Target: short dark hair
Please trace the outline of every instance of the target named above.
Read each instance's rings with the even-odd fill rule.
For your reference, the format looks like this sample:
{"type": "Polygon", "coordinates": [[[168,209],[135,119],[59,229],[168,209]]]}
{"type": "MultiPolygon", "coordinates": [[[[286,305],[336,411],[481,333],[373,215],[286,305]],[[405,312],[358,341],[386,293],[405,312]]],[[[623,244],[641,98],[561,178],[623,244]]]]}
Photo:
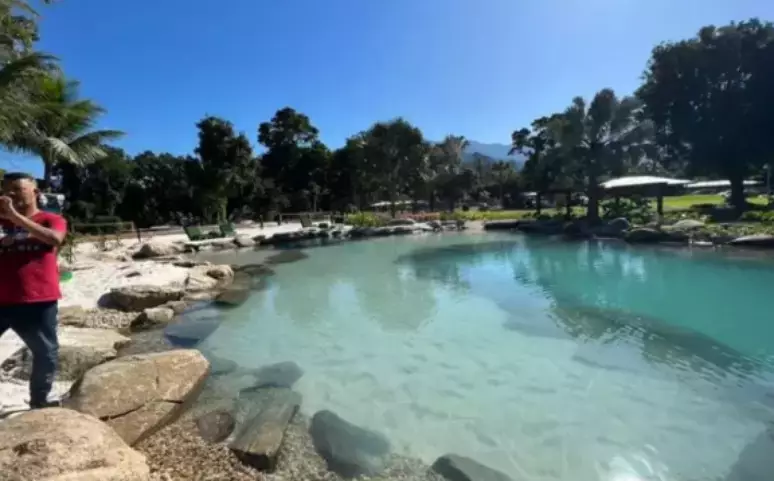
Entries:
{"type": "Polygon", "coordinates": [[[3,174],[2,181],[10,181],[27,180],[36,181],[35,177],[27,173],[21,172],[11,172],[3,174]]]}

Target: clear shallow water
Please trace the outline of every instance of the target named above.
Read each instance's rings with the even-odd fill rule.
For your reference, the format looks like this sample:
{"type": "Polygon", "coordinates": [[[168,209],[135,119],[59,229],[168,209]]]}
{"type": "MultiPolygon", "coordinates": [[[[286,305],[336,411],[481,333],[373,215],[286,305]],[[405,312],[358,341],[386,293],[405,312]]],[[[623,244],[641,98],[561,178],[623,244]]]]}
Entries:
{"type": "MultiPolygon", "coordinates": [[[[448,235],[391,238],[304,249],[309,258],[277,266],[266,290],[255,294],[241,307],[222,312],[223,323],[200,347],[204,352],[251,367],[293,359],[306,371],[295,388],[304,395],[303,410],[309,413],[330,408],[350,421],[387,434],[395,450],[431,461],[445,452],[462,453],[509,474],[515,479],[579,481],[632,479],[758,481],[751,472],[774,472],[773,442],[764,430],[774,417],[774,264],[705,252],[634,249],[612,244],[568,243],[502,234],[448,235]]],[[[236,260],[248,263],[265,254],[244,253],[236,260]]]]}

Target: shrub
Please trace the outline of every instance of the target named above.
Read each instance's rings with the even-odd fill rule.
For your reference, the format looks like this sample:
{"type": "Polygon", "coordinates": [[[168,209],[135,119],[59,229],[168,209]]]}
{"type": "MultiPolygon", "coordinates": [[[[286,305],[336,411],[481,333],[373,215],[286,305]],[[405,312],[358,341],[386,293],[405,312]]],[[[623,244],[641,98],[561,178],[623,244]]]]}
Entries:
{"type": "Polygon", "coordinates": [[[346,223],[355,227],[377,227],[385,224],[386,218],[375,213],[369,212],[358,212],[353,214],[349,214],[346,218],[346,223]]]}
{"type": "Polygon", "coordinates": [[[602,217],[606,219],[625,218],[636,224],[645,224],[651,221],[653,217],[653,211],[649,200],[641,197],[632,197],[634,198],[619,199],[617,202],[614,200],[605,201],[600,204],[603,212],[602,217]]]}

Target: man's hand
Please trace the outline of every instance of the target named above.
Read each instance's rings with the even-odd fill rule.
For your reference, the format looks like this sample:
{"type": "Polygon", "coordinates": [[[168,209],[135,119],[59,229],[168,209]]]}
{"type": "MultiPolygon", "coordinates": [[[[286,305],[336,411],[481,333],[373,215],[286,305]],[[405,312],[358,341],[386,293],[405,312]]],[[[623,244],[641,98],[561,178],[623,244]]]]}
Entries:
{"type": "Polygon", "coordinates": [[[11,220],[19,216],[18,212],[16,210],[13,205],[13,202],[11,198],[7,196],[0,196],[0,218],[11,220]]]}

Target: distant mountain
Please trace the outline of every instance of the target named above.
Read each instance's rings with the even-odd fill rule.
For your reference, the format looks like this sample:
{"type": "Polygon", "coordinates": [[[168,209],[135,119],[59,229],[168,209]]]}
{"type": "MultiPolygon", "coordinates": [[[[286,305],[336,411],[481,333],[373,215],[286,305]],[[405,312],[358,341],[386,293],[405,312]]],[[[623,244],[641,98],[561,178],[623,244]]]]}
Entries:
{"type": "Polygon", "coordinates": [[[472,160],[475,153],[481,154],[492,158],[496,160],[505,160],[513,162],[517,168],[521,168],[526,160],[523,156],[518,154],[514,155],[508,155],[511,146],[505,144],[493,143],[488,144],[474,141],[471,140],[464,154],[466,161],[472,160]]]}

